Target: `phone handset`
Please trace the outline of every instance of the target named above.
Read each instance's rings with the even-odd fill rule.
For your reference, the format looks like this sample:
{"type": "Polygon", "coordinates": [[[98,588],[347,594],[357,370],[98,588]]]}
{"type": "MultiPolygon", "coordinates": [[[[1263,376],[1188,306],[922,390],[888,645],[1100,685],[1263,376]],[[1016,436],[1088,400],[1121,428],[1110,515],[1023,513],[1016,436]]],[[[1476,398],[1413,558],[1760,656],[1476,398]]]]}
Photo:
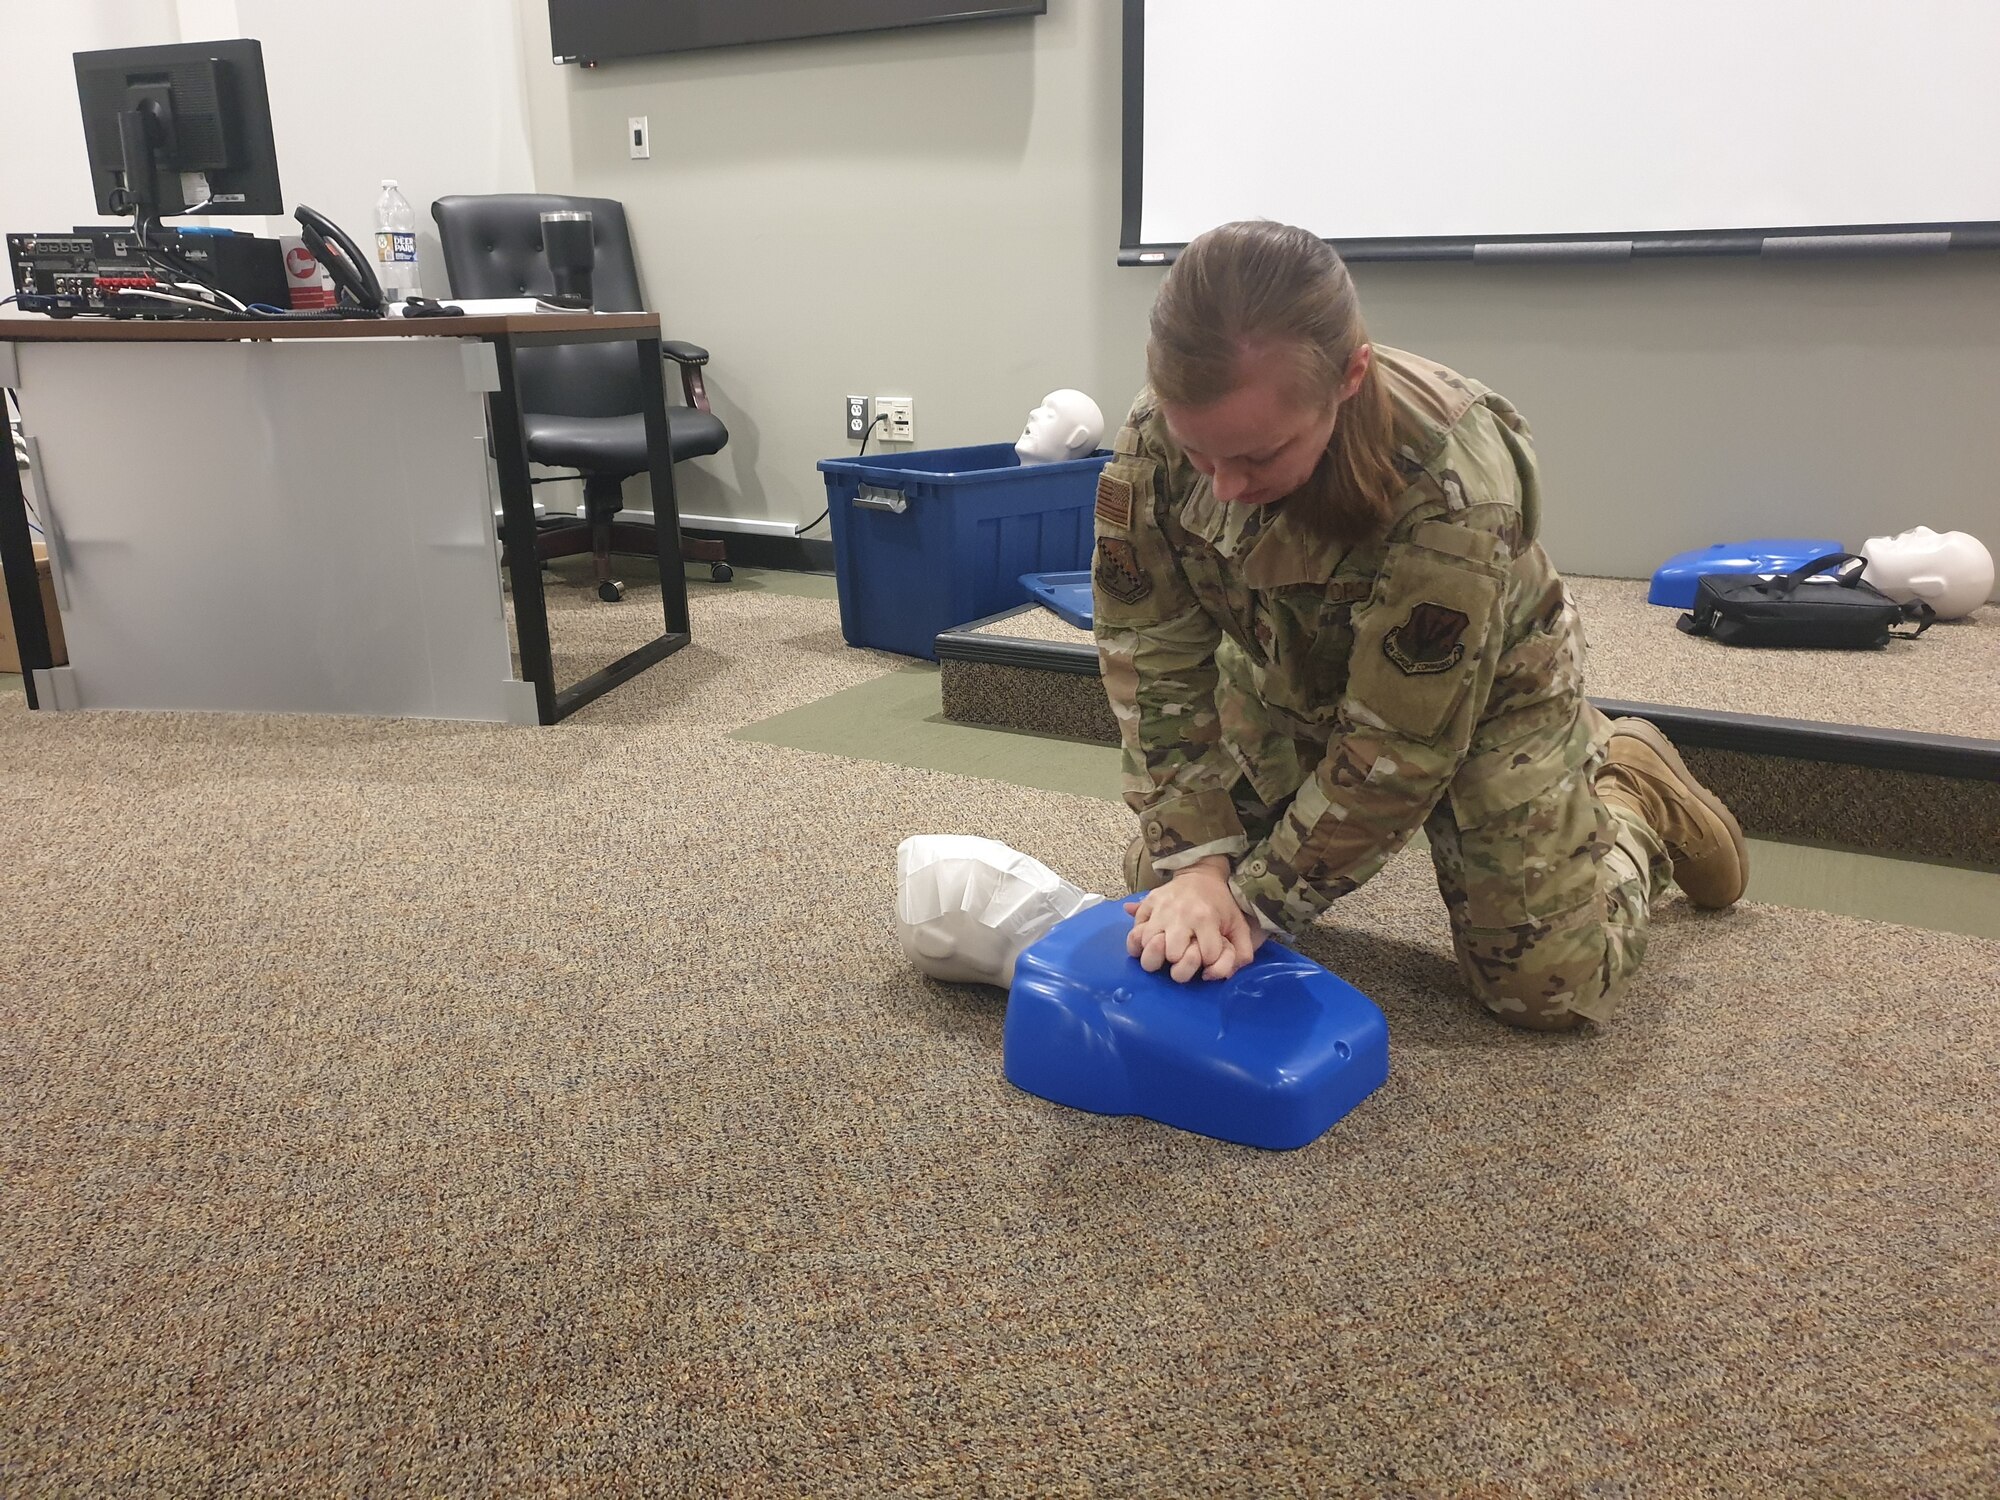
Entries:
{"type": "Polygon", "coordinates": [[[300,222],[304,246],[326,269],[340,292],[361,312],[380,316],[385,308],[386,300],[372,266],[350,237],[326,216],[301,203],[293,215],[300,222]]]}

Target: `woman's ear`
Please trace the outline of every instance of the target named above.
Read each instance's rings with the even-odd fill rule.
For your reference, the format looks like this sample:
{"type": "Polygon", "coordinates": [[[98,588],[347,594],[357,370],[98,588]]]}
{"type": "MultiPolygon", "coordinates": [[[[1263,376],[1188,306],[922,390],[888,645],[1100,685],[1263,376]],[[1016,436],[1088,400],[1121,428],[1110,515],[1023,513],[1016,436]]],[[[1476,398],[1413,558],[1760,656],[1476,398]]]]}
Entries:
{"type": "Polygon", "coordinates": [[[1356,348],[1350,356],[1344,371],[1338,399],[1343,402],[1352,399],[1361,387],[1372,362],[1372,345],[1364,343],[1356,348]]]}

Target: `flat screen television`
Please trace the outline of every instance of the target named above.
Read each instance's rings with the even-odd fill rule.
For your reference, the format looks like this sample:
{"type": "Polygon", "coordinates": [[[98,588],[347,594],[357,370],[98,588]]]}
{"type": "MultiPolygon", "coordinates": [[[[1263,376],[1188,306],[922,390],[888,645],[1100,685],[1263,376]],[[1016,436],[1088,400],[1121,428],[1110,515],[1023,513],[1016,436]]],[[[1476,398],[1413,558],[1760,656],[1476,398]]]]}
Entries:
{"type": "Polygon", "coordinates": [[[555,62],[594,65],[602,61],[728,46],[994,18],[1046,14],[1047,0],[838,0],[549,0],[552,48],[555,62]]]}

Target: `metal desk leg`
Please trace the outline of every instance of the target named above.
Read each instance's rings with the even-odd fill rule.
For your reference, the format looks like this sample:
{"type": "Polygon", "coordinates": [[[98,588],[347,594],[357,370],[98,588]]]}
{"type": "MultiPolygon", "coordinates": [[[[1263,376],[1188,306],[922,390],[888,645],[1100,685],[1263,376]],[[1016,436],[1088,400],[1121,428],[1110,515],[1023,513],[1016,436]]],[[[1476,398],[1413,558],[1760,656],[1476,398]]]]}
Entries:
{"type": "Polygon", "coordinates": [[[669,634],[687,635],[691,628],[685,575],[680,550],[677,495],[665,407],[663,357],[659,339],[643,339],[636,342],[641,390],[644,408],[649,476],[661,581],[665,629],[669,634]]]}
{"type": "MultiPolygon", "coordinates": [[[[39,576],[35,563],[24,494],[10,436],[0,468],[0,568],[0,576],[4,576],[24,683],[27,704],[30,709],[39,708],[35,673],[53,665],[39,576]]],[[[5,414],[5,402],[0,400],[0,416],[5,414]]]]}
{"type": "Polygon", "coordinates": [[[502,507],[505,544],[523,676],[534,686],[539,720],[544,725],[556,723],[558,714],[532,494],[514,342],[504,334],[490,340],[495,349],[500,388],[488,401],[502,507]]]}
{"type": "Polygon", "coordinates": [[[685,577],[678,552],[678,530],[667,420],[665,416],[660,344],[657,338],[637,340],[651,485],[655,508],[656,552],[660,562],[665,632],[555,696],[555,717],[561,719],[690,643],[685,577]]]}

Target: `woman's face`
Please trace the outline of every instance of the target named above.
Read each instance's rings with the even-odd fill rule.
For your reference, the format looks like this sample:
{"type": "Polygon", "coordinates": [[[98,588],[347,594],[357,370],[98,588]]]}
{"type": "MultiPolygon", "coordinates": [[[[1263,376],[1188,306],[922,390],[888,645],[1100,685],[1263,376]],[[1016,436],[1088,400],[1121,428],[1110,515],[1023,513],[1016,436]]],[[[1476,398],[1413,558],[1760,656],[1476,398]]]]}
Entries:
{"type": "Polygon", "coordinates": [[[1160,408],[1170,432],[1196,470],[1209,478],[1218,500],[1256,506],[1273,503],[1301,487],[1314,471],[1330,440],[1341,404],[1359,389],[1373,352],[1364,344],[1351,357],[1339,390],[1322,405],[1300,404],[1291,390],[1292,366],[1282,350],[1246,350],[1241,363],[1242,378],[1233,392],[1209,405],[1192,406],[1163,402],[1160,408]]]}

